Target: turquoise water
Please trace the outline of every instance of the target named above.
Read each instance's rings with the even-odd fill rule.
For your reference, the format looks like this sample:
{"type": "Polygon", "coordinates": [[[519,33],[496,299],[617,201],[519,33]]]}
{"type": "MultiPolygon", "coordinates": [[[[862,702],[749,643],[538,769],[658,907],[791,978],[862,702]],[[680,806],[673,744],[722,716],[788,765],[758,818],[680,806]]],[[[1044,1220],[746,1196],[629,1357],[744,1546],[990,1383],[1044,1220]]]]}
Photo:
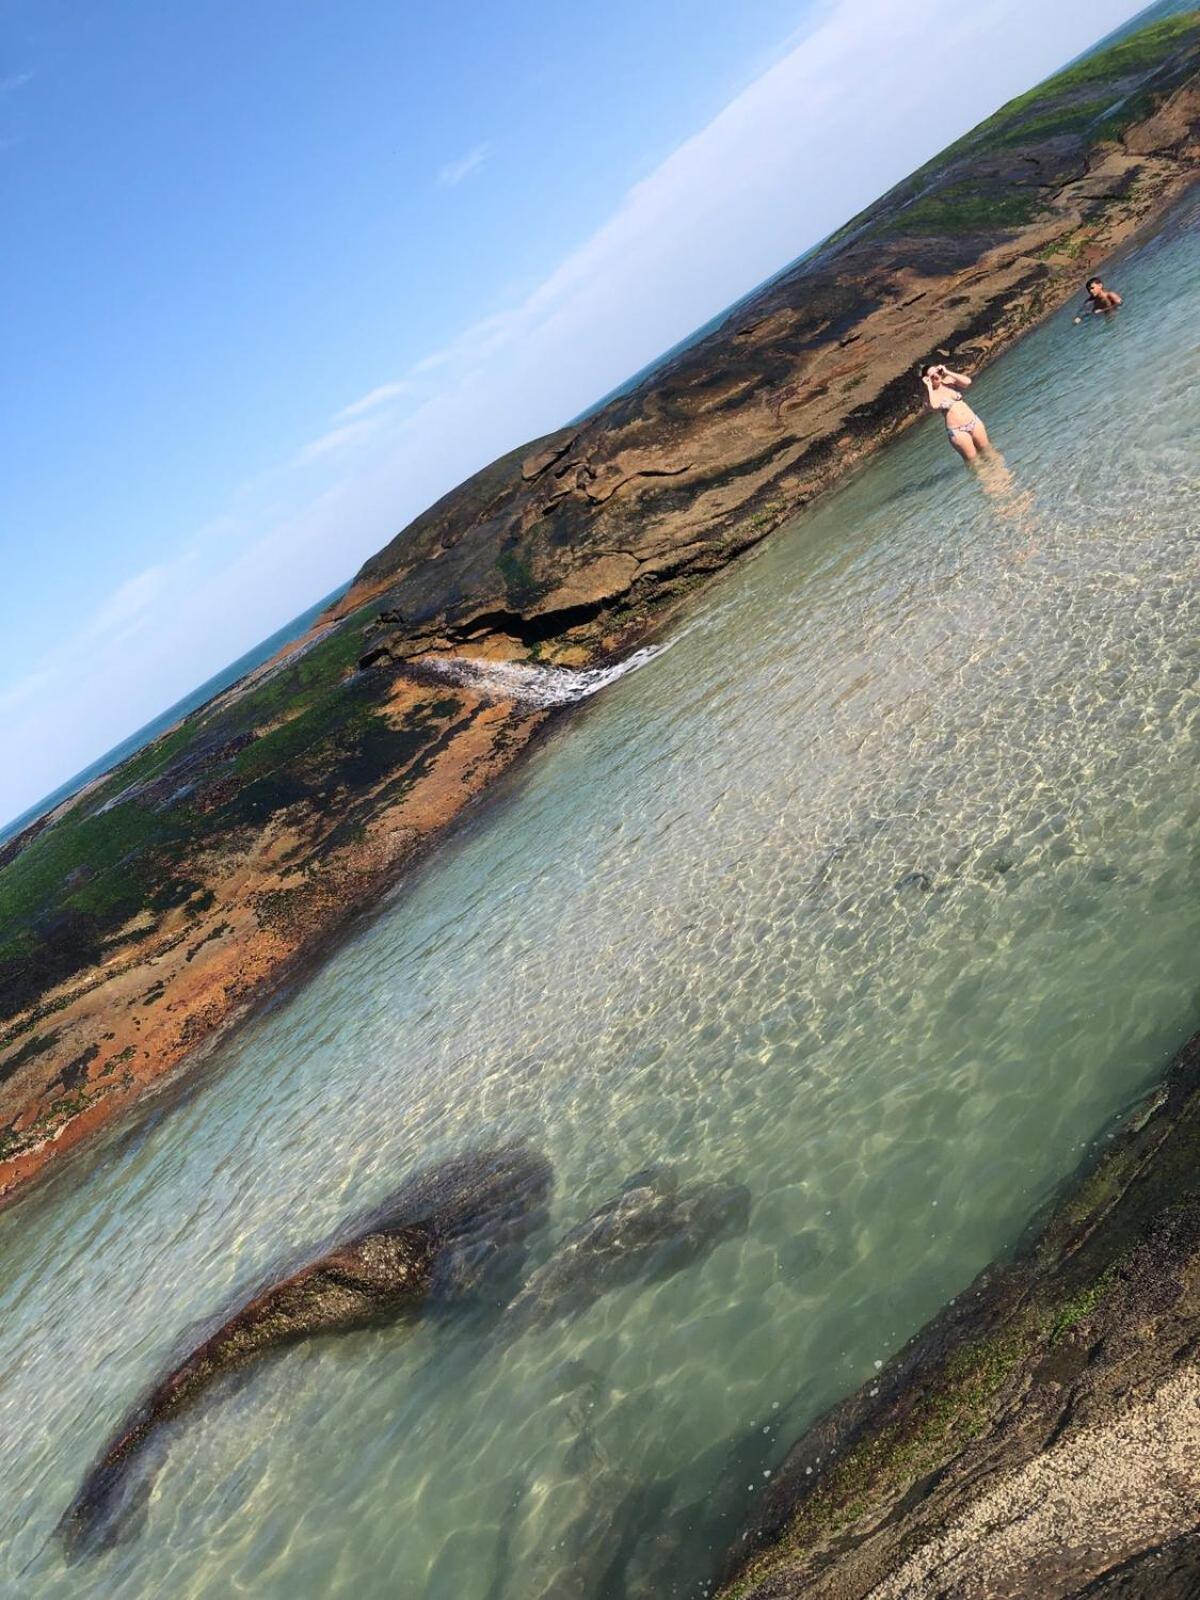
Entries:
{"type": "Polygon", "coordinates": [[[1200,520],[1194,441],[1200,414],[1200,268],[1193,211],[1107,274],[1127,297],[1120,318],[1075,329],[1062,314],[981,376],[971,396],[1005,453],[1013,484],[968,475],[931,418],[716,585],[648,663],[586,703],[307,985],[246,1028],[196,1073],[195,1092],[55,1178],[0,1220],[0,1589],[36,1596],[354,1596],[356,1600],[518,1600],[694,1594],[797,1431],[865,1377],[1020,1231],[1197,1023],[1200,520]],[[373,1332],[298,1348],[192,1419],[174,1442],[139,1534],[86,1566],[66,1567],[50,1534],[88,1463],[193,1321],[439,1155],[517,1135],[545,1149],[558,1172],[552,1235],[571,1226],[649,1161],[745,1182],[754,1194],[749,1232],[665,1283],[617,1290],[582,1315],[498,1349],[467,1323],[373,1332]]]}

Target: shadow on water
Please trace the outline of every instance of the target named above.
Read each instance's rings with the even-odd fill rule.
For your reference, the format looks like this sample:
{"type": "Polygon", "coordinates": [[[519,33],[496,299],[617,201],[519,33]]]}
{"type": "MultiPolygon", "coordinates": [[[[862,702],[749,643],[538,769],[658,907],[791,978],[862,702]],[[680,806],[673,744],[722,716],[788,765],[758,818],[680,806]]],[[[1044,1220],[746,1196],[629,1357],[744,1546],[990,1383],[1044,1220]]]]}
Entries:
{"type": "Polygon", "coordinates": [[[754,1506],[766,1490],[789,1441],[811,1421],[816,1398],[809,1384],[744,1429],[713,1446],[677,1475],[638,1480],[604,1455],[594,1440],[590,1419],[606,1400],[606,1383],[599,1373],[586,1369],[564,1380],[563,1400],[579,1430],[565,1464],[578,1489],[577,1510],[556,1529],[557,1538],[530,1555],[520,1553],[519,1529],[533,1485],[520,1479],[496,1542],[494,1575],[485,1600],[653,1600],[706,1592],[719,1554],[734,1548],[754,1506]],[[699,1480],[716,1486],[702,1494],[693,1491],[699,1480]]]}

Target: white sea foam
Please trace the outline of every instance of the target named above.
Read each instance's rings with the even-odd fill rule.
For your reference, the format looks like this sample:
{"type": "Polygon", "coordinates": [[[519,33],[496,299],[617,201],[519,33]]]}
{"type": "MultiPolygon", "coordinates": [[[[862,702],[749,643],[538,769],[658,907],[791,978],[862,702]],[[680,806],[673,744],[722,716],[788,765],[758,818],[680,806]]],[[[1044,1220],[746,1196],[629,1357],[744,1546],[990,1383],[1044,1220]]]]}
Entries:
{"type": "Polygon", "coordinates": [[[470,657],[418,657],[419,665],[454,683],[475,689],[497,699],[507,699],[532,708],[548,708],[570,704],[586,699],[630,672],[638,670],[663,652],[666,645],[641,648],[622,660],[603,667],[578,669],[513,662],[502,662],[470,657]]]}

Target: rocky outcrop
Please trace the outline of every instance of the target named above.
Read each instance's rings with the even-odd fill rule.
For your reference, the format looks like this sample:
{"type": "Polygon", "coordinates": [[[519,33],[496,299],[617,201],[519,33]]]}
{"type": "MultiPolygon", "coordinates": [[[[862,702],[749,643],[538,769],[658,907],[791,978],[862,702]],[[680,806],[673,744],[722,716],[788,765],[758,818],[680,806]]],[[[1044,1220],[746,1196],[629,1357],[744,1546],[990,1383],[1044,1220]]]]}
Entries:
{"type": "Polygon", "coordinates": [[[393,625],[371,644],[375,661],[480,644],[516,653],[550,639],[584,659],[625,644],[671,601],[778,525],[857,459],[920,414],[923,400],[913,369],[936,348],[968,366],[999,348],[1043,312],[1080,287],[1087,266],[1113,238],[1114,199],[1127,227],[1197,168],[1199,25],[1194,17],[1159,25],[1016,101],[862,214],[823,247],[741,306],[719,327],[590,416],[489,466],[422,514],[364,566],[341,609],[380,594],[393,625]]]}
{"type": "Polygon", "coordinates": [[[662,1166],[632,1176],[614,1196],[563,1237],[546,1263],[532,1275],[507,1310],[501,1326],[502,1334],[511,1338],[526,1330],[541,1328],[563,1316],[580,1313],[605,1294],[635,1281],[658,1282],[702,1260],[724,1239],[744,1234],[749,1219],[750,1193],[746,1187],[730,1181],[699,1181],[681,1187],[673,1168],[662,1166]]]}
{"type": "Polygon", "coordinates": [[[68,1554],[79,1558],[117,1539],[150,1491],[150,1474],[143,1471],[134,1483],[132,1471],[165,1429],[227,1375],[242,1370],[267,1353],[313,1338],[415,1317],[430,1303],[447,1303],[481,1295],[502,1300],[509,1296],[528,1232],[543,1219],[553,1176],[544,1158],[520,1148],[469,1153],[418,1173],[381,1205],[346,1226],[303,1265],[286,1269],[223,1316],[218,1326],[169,1371],[120,1428],[89,1473],[59,1527],[68,1554]]]}
{"type": "Polygon", "coordinates": [[[1107,1146],[1109,1154],[1075,1183],[1016,1262],[986,1272],[870,1382],[819,1422],[793,1448],[755,1525],[739,1544],[723,1600],[1033,1600],[1163,1600],[1200,1594],[1200,1038],[1199,1034],[1177,1056],[1165,1084],[1107,1146]]]}
{"type": "Polygon", "coordinates": [[[5,846],[0,855],[0,1202],[131,1106],[317,954],[529,744],[547,715],[420,671],[416,658],[446,653],[587,667],[641,642],[696,589],[919,414],[915,365],[933,349],[969,366],[994,353],[1071,293],[1112,248],[1159,214],[1200,172],[1200,21],[1194,14],[1164,21],[1073,67],[999,112],[734,311],[722,325],[592,414],[497,461],[427,510],[363,568],[350,592],[304,639],[5,846]]]}
{"type": "MultiPolygon", "coordinates": [[[[493,1351],[562,1317],[578,1314],[618,1286],[664,1280],[704,1259],[721,1241],[745,1233],[750,1207],[749,1190],[730,1181],[679,1183],[673,1168],[659,1166],[633,1175],[617,1194],[564,1236],[541,1267],[520,1287],[529,1236],[544,1222],[553,1173],[544,1158],[520,1146],[459,1156],[416,1174],[383,1204],[347,1224],[299,1265],[288,1265],[219,1318],[215,1327],[163,1376],[115,1432],[60,1521],[59,1534],[69,1559],[77,1560],[107,1548],[129,1531],[143,1508],[175,1424],[217,1385],[268,1355],[302,1341],[412,1319],[428,1311],[473,1301],[499,1314],[493,1351]]],[[[600,1381],[579,1364],[567,1389],[600,1381]]],[[[579,1412],[586,1438],[587,1410],[579,1412]]],[[[581,1467],[591,1452],[581,1446],[581,1467]]]]}

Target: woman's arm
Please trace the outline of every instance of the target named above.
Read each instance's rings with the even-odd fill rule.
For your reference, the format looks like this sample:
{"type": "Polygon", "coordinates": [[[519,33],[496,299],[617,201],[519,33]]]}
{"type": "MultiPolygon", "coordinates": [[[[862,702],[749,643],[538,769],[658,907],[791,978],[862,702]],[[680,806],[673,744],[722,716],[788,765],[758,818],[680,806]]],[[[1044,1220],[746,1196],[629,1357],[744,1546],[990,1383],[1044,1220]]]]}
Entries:
{"type": "Polygon", "coordinates": [[[969,376],[952,372],[947,369],[943,368],[944,377],[944,381],[957,388],[966,388],[970,387],[972,381],[969,376]]]}

